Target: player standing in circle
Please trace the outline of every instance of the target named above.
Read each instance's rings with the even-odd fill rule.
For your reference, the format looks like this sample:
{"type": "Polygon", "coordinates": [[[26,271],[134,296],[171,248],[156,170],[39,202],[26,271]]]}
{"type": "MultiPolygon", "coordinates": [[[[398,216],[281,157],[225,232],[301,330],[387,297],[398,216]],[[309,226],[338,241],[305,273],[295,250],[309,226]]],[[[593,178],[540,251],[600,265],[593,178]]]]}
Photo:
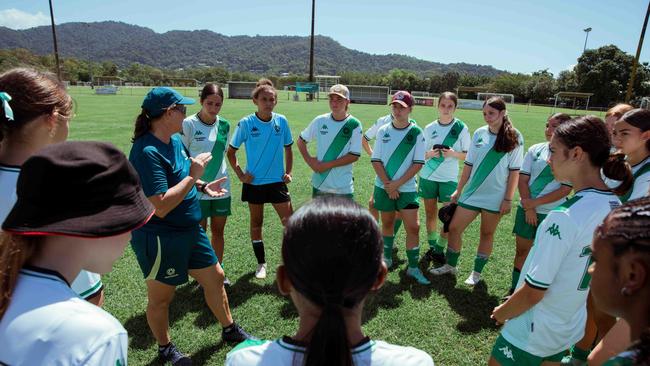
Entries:
{"type": "Polygon", "coordinates": [[[438,234],[437,227],[438,203],[445,203],[450,202],[452,193],[456,190],[458,183],[458,161],[465,159],[471,140],[469,130],[464,122],[454,116],[458,100],[457,96],[451,92],[444,92],[439,97],[438,104],[439,118],[425,127],[424,132],[426,151],[426,163],[419,172],[418,195],[423,198],[426,212],[426,222],[427,238],[430,248],[425,255],[428,260],[439,262],[445,262],[444,252],[447,241],[447,234],[441,230],[438,234]]]}
{"type": "Polygon", "coordinates": [[[71,142],[50,145],[32,155],[22,166],[17,185],[17,200],[2,226],[4,232],[0,237],[0,365],[127,365],[128,333],[115,318],[100,308],[80,299],[71,289],[70,284],[82,268],[104,274],[109,272],[114,262],[121,257],[133,230],[147,222],[154,210],[142,192],[137,175],[122,152],[110,144],[95,142],[71,142]],[[89,197],[93,204],[88,204],[89,197]]]}
{"type": "Polygon", "coordinates": [[[518,181],[519,173],[523,160],[523,137],[513,126],[507,114],[505,102],[499,96],[487,99],[483,106],[483,115],[487,125],[476,130],[469,149],[458,187],[451,197],[451,202],[458,202],[458,207],[455,212],[449,228],[448,245],[445,264],[437,268],[431,268],[430,272],[435,275],[457,274],[457,265],[462,245],[462,233],[479,214],[481,218],[480,240],[474,263],[473,271],[464,283],[474,287],[480,280],[481,273],[492,251],[495,231],[502,216],[510,212],[512,201],[518,181]]]}
{"type": "MultiPolygon", "coordinates": [[[[48,145],[61,142],[67,139],[69,128],[69,122],[73,115],[73,106],[72,99],[67,93],[63,84],[58,81],[55,75],[25,68],[11,69],[0,76],[0,223],[5,219],[16,199],[16,185],[21,165],[33,154],[48,145]]],[[[105,298],[100,274],[82,270],[72,283],[72,289],[82,298],[101,307],[105,298]]]]}
{"type": "Polygon", "coordinates": [[[227,154],[229,162],[242,183],[242,201],[248,202],[250,215],[250,233],[253,249],[258,263],[255,273],[255,278],[262,279],[266,277],[267,269],[262,232],[264,213],[264,203],[271,203],[284,226],[292,212],[291,199],[286,185],[292,181],[291,174],[293,163],[293,155],[291,147],[293,141],[286,116],[272,112],[277,103],[277,92],[269,79],[261,79],[252,93],[253,102],[257,107],[257,111],[241,119],[233,134],[227,154]],[[236,153],[243,143],[245,144],[247,163],[245,172],[239,165],[236,157],[236,153]]]}
{"type": "Polygon", "coordinates": [[[625,113],[635,108],[628,104],[624,103],[620,103],[609,109],[606,113],[605,120],[607,128],[610,133],[611,138],[610,138],[612,146],[614,145],[613,141],[613,137],[615,125],[615,122],[619,120],[625,113]]]}
{"type": "Polygon", "coordinates": [[[625,195],[621,196],[621,201],[625,202],[631,199],[640,198],[649,194],[650,184],[650,111],[645,109],[634,109],[625,113],[619,120],[615,122],[614,128],[613,139],[615,147],[621,152],[626,155],[626,160],[630,164],[634,178],[634,183],[632,188],[625,195]]]}
{"type": "Polygon", "coordinates": [[[201,212],[198,196],[200,191],[216,198],[224,194],[221,184],[225,177],[209,182],[201,181],[206,166],[211,160],[211,153],[203,153],[194,158],[190,157],[179,136],[186,113],[186,105],[195,103],[193,99],[185,97],[171,88],[157,87],[149,91],[142,102],[142,111],[136,120],[132,147],[129,158],[139,175],[144,192],[155,208],[155,215],[147,224],[133,232],[131,243],[146,282],[148,299],[146,314],[148,324],[159,346],[158,351],[160,359],[176,365],[191,365],[191,359],[179,351],[171,341],[169,330],[169,306],[174,296],[176,287],[187,282],[189,274],[202,286],[206,303],[222,327],[222,339],[227,342],[238,342],[251,337],[232,318],[223,281],[225,276],[207,236],[200,224],[201,212]]]}
{"type": "MultiPolygon", "coordinates": [[[[225,177],[225,181],[221,185],[224,189],[224,195],[219,197],[213,197],[205,193],[199,193],[199,201],[201,208],[202,218],[200,223],[204,230],[207,230],[207,222],[210,218],[211,242],[212,246],[223,269],[224,241],[224,230],[227,218],[231,213],[230,181],[228,174],[225,153],[227,149],[230,126],[229,122],[218,115],[223,104],[224,98],[222,89],[217,84],[207,83],[202,89],[200,98],[201,110],[196,114],[186,118],[183,122],[181,137],[183,143],[189,152],[191,157],[197,157],[200,153],[210,152],[213,158],[206,166],[201,181],[208,182],[225,177]]],[[[227,277],[223,282],[229,284],[227,277]]]]}
{"type": "Polygon", "coordinates": [[[325,195],[341,195],[353,199],[353,185],[352,164],[357,161],[360,155],[362,130],[360,121],[348,113],[348,108],[350,103],[348,87],[340,84],[330,87],[329,98],[329,105],[331,112],[316,117],[301,133],[297,145],[301,154],[305,161],[314,172],[312,176],[312,196],[325,195]],[[307,143],[315,139],[317,143],[317,156],[312,158],[307,149],[307,143]]]}
{"type": "Polygon", "coordinates": [[[387,270],[382,258],[381,234],[373,217],[365,210],[351,200],[331,196],[316,198],[303,206],[290,218],[284,233],[282,252],[283,264],[278,268],[277,277],[278,288],[283,295],[289,296],[297,309],[300,319],[296,334],[272,341],[243,342],[228,354],[225,364],[229,366],[249,366],[337,365],[346,366],[358,365],[379,366],[434,366],[431,357],[420,350],[372,340],[362,332],[361,321],[365,299],[370,292],[378,290],[385,281],[387,270]]]}
{"type": "Polygon", "coordinates": [[[537,227],[551,210],[566,200],[566,196],[571,192],[571,186],[557,181],[554,176],[548,163],[548,158],[550,154],[549,142],[556,127],[571,119],[569,115],[562,113],[556,113],[547,119],[545,131],[546,142],[541,143],[531,146],[525,155],[519,178],[518,186],[520,199],[520,203],[517,208],[513,232],[515,236],[516,250],[510,291],[507,296],[511,296],[517,285],[523,264],[533,243],[537,227]]]}
{"type": "Polygon", "coordinates": [[[620,205],[618,198],[611,192],[601,177],[601,168],[606,176],[623,182],[620,189],[624,191],[632,184],[632,176],[628,164],[619,155],[610,155],[609,134],[603,121],[594,116],[584,116],[564,123],[557,127],[551,139],[549,163],[556,180],[571,183],[575,191],[573,197],[551,211],[538,228],[535,243],[526,259],[516,291],[506,302],[493,310],[492,317],[498,324],[505,324],[493,348],[489,365],[537,365],[547,362],[559,362],[568,348],[582,337],[587,316],[586,303],[590,279],[587,269],[590,263],[591,243],[595,228],[612,209],[620,205]]]}
{"type": "Polygon", "coordinates": [[[381,213],[381,221],[384,244],[384,260],[389,269],[392,265],[392,252],[394,240],[394,224],[396,212],[400,212],[406,229],[406,250],[408,261],[407,275],[414,278],[419,284],[430,284],[429,280],[424,276],[418,266],[419,258],[419,224],[418,211],[419,207],[415,177],[424,164],[425,146],[424,137],[421,129],[408,118],[414,103],[412,96],[407,91],[399,91],[392,96],[391,106],[393,121],[379,128],[371,161],[377,175],[373,194],[375,206],[381,213]]]}
{"type": "Polygon", "coordinates": [[[650,197],[630,201],[612,211],[605,219],[596,232],[592,246],[593,263],[589,270],[592,277],[591,292],[596,306],[615,317],[618,317],[630,324],[629,337],[633,342],[628,349],[605,362],[603,366],[630,365],[650,365],[650,321],[647,316],[650,312],[650,230],[650,197]]]}

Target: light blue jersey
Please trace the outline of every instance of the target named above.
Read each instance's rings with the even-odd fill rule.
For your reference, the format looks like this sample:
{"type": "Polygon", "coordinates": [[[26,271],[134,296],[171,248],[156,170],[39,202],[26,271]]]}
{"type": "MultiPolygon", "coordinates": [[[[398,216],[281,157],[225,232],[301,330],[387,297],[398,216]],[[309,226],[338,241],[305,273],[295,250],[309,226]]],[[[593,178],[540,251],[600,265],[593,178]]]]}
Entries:
{"type": "Polygon", "coordinates": [[[459,199],[459,203],[474,207],[499,212],[505,193],[510,171],[519,171],[523,161],[523,137],[519,131],[515,130],[518,136],[518,145],[509,153],[496,152],[493,148],[496,141],[497,135],[489,131],[488,126],[483,126],[475,131],[465,162],[468,166],[472,167],[470,176],[459,199]]]}
{"type": "Polygon", "coordinates": [[[282,182],[285,173],[284,160],[284,148],[292,145],[293,141],[287,120],[283,115],[272,113],[272,119],[267,122],[261,120],[254,114],[242,118],[234,131],[230,144],[234,149],[239,149],[241,145],[245,144],[247,162],[245,171],[253,176],[252,185],[261,185],[282,182]]]}

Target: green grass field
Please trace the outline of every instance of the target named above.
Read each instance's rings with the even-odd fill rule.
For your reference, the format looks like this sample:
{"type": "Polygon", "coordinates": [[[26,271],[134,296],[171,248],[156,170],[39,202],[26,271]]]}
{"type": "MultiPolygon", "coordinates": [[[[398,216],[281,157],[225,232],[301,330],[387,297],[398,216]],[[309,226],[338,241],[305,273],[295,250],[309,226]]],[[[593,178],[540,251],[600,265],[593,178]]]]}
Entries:
{"type": "MultiPolygon", "coordinates": [[[[514,253],[514,238],[511,234],[514,214],[504,217],[499,225],[494,245],[494,252],[484,272],[484,281],[472,289],[461,283],[471,270],[478,239],[478,222],[473,223],[465,233],[458,281],[446,276],[434,278],[431,286],[418,285],[405,275],[406,264],[403,229],[399,232],[396,241],[398,259],[383,288],[367,300],[364,316],[364,331],[372,338],[419,348],[431,354],[437,365],[472,365],[486,363],[498,331],[488,316],[509,287],[514,253]]],[[[266,208],[264,230],[269,274],[265,281],[256,280],[253,274],[256,264],[249,238],[247,206],[239,200],[241,185],[235,178],[232,185],[233,213],[226,226],[225,272],[233,284],[227,290],[234,319],[247,330],[260,338],[271,339],[293,334],[297,326],[297,314],[291,302],[279,294],[274,281],[275,267],[279,264],[282,227],[270,205],[266,208]]],[[[112,273],[104,277],[106,292],[105,309],[117,317],[129,332],[129,360],[132,365],[156,364],[156,345],[147,325],[145,316],[146,296],[145,284],[131,249],[127,248],[125,254],[116,264],[112,273]]],[[[118,95],[92,95],[89,89],[70,88],[76,103],[76,115],[71,124],[70,140],[100,140],[113,142],[128,155],[134,120],[139,111],[143,95],[148,89],[128,89],[118,95]]],[[[220,342],[221,328],[204,303],[201,289],[194,282],[179,287],[170,311],[171,338],[181,350],[191,355],[195,365],[220,365],[233,346],[220,342]]],[[[524,135],[526,148],[544,140],[544,123],[551,112],[550,108],[512,105],[509,113],[515,125],[524,135]]],[[[303,128],[317,115],[328,111],[327,102],[289,102],[286,93],[281,93],[275,111],[287,116],[295,139],[303,128]]],[[[295,209],[311,198],[310,170],[294,147],[293,181],[289,186],[295,209]]],[[[366,153],[354,166],[356,201],[365,206],[373,188],[374,172],[366,153]]],[[[251,100],[226,100],[221,114],[234,125],[243,116],[256,110],[251,100]]],[[[389,107],[352,104],[350,110],[367,127],[379,117],[389,113],[389,107]]],[[[412,116],[422,128],[437,117],[437,108],[416,106],[412,116]]],[[[481,111],[459,110],[456,116],[465,121],[472,131],[484,124],[481,111]]],[[[423,207],[421,208],[421,254],[427,249],[423,207]]],[[[187,96],[196,97],[196,88],[182,89],[187,96]]],[[[198,112],[198,104],[188,108],[188,114],[198,112]]],[[[245,158],[242,150],[237,157],[243,162],[245,158]]]]}

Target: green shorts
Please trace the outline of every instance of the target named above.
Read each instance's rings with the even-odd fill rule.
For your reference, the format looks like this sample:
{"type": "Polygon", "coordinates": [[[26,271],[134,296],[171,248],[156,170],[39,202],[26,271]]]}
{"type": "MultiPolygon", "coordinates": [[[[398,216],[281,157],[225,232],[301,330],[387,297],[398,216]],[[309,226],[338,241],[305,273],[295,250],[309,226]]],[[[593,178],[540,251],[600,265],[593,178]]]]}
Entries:
{"type": "Polygon", "coordinates": [[[395,200],[389,198],[387,192],[382,188],[375,186],[373,194],[374,202],[374,207],[379,211],[397,211],[405,209],[415,209],[419,208],[419,202],[416,192],[399,192],[399,198],[395,200]]]}
{"type": "Polygon", "coordinates": [[[313,187],[312,188],[312,198],[315,198],[319,196],[333,196],[347,198],[351,200],[353,200],[354,199],[354,195],[352,193],[348,194],[340,194],[327,192],[321,191],[313,187]]]}
{"type": "Polygon", "coordinates": [[[418,195],[425,199],[435,199],[439,202],[443,203],[450,202],[451,196],[456,189],[458,184],[459,183],[451,181],[447,182],[440,182],[419,178],[419,182],[418,195]]]}
{"type": "Polygon", "coordinates": [[[514,346],[499,334],[492,350],[491,355],[493,357],[498,361],[500,365],[505,366],[515,365],[520,366],[529,366],[540,365],[544,362],[560,362],[567,353],[567,351],[563,351],[553,355],[545,357],[536,356],[514,346]]]}
{"type": "Polygon", "coordinates": [[[231,216],[231,197],[225,197],[227,198],[208,200],[199,200],[201,211],[202,217],[203,219],[214,216],[231,216]]]}
{"type": "Polygon", "coordinates": [[[500,214],[500,212],[498,211],[491,210],[474,206],[458,202],[458,206],[470,210],[480,212],[484,211],[487,212],[495,214],[500,214]]]}
{"type": "Polygon", "coordinates": [[[186,283],[188,279],[188,269],[200,269],[215,265],[218,261],[210,242],[204,230],[197,224],[195,229],[187,231],[178,231],[155,233],[138,230],[133,231],[131,245],[135,253],[142,272],[146,280],[152,279],[169,285],[176,286],[186,283]]]}
{"type": "MultiPolygon", "coordinates": [[[[536,234],[537,226],[533,226],[527,223],[525,219],[525,213],[524,209],[520,206],[518,206],[516,213],[515,221],[512,233],[514,234],[528,240],[533,240],[536,234]]],[[[538,225],[539,225],[547,215],[536,213],[538,225]]]]}

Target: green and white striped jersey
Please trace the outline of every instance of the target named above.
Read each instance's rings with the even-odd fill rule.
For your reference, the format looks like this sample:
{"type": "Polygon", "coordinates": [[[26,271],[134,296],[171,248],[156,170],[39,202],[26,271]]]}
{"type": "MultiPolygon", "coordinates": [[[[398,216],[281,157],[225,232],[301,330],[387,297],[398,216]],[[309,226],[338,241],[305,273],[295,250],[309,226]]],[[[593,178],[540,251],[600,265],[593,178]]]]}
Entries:
{"type": "MultiPolygon", "coordinates": [[[[395,128],[392,122],[379,128],[371,159],[372,162],[381,162],[385,169],[389,179],[394,180],[398,179],[403,176],[408,169],[414,164],[424,164],[425,144],[424,137],[421,129],[413,121],[406,127],[401,129],[395,128]]],[[[417,192],[415,176],[398,188],[399,192],[417,192]]],[[[383,182],[376,176],[375,183],[377,187],[384,188],[383,182]]]]}
{"type": "Polygon", "coordinates": [[[591,245],[595,229],[612,209],[620,205],[619,199],[611,192],[589,188],[577,192],[573,197],[551,211],[538,227],[534,244],[523,266],[517,288],[526,284],[534,288],[545,290],[543,299],[521,315],[507,321],[502,331],[503,337],[515,346],[534,355],[542,357],[549,356],[567,349],[583,337],[586,319],[586,301],[591,277],[588,273],[588,267],[591,262],[591,245]]]}
{"type": "Polygon", "coordinates": [[[459,199],[459,203],[498,212],[506,191],[506,187],[510,171],[519,171],[523,161],[524,142],[523,137],[519,131],[515,130],[519,138],[519,144],[509,153],[497,152],[493,149],[497,135],[490,132],[488,126],[483,126],[475,131],[465,162],[468,166],[472,167],[470,176],[459,199]]]}
{"type": "Polygon", "coordinates": [[[373,124],[363,133],[363,137],[368,141],[370,141],[376,138],[379,128],[391,122],[392,122],[393,118],[392,114],[388,114],[377,119],[377,121],[373,124]]]}
{"type": "MultiPolygon", "coordinates": [[[[350,115],[341,121],[335,121],[330,113],[317,116],[301,133],[300,138],[306,142],[316,141],[317,147],[317,160],[325,162],[335,160],[348,154],[360,156],[361,148],[362,129],[361,124],[356,118],[350,115]]],[[[338,194],[353,194],[353,169],[352,164],[336,167],[325,172],[312,174],[312,186],[322,192],[338,194]]]]}
{"type": "MultiPolygon", "coordinates": [[[[560,188],[561,185],[572,186],[570,184],[557,182],[551,170],[550,166],[547,162],[550,154],[549,145],[547,142],[532,145],[525,156],[520,172],[520,174],[530,176],[529,185],[532,199],[544,196],[560,188]]],[[[567,200],[563,198],[557,201],[541,205],[536,207],[537,214],[546,214],[551,210],[567,200]]]]}
{"type": "MultiPolygon", "coordinates": [[[[454,151],[461,152],[467,152],[470,146],[471,138],[468,128],[462,120],[455,118],[448,124],[442,124],[437,120],[427,125],[424,130],[425,144],[425,151],[431,150],[434,145],[439,144],[445,145],[451,147],[454,151]]],[[[424,179],[439,182],[457,182],[459,169],[458,164],[458,159],[450,157],[450,158],[439,157],[426,160],[424,167],[419,171],[419,176],[424,179]]]]}
{"type": "Polygon", "coordinates": [[[191,157],[195,157],[201,153],[208,152],[212,153],[212,159],[207,165],[201,178],[205,182],[211,182],[222,177],[227,177],[226,181],[220,185],[227,190],[224,196],[216,197],[212,197],[207,194],[198,192],[199,199],[203,200],[220,199],[230,197],[230,181],[228,174],[225,153],[228,146],[228,141],[230,126],[228,121],[218,116],[217,121],[213,124],[206,124],[195,114],[185,119],[182,124],[182,132],[180,136],[184,146],[189,152],[191,157]]]}
{"type": "Polygon", "coordinates": [[[627,194],[621,197],[621,201],[625,202],[634,199],[644,197],[649,195],[650,183],[650,157],[648,157],[641,162],[631,167],[634,178],[634,182],[632,187],[627,193],[627,194]]]}

